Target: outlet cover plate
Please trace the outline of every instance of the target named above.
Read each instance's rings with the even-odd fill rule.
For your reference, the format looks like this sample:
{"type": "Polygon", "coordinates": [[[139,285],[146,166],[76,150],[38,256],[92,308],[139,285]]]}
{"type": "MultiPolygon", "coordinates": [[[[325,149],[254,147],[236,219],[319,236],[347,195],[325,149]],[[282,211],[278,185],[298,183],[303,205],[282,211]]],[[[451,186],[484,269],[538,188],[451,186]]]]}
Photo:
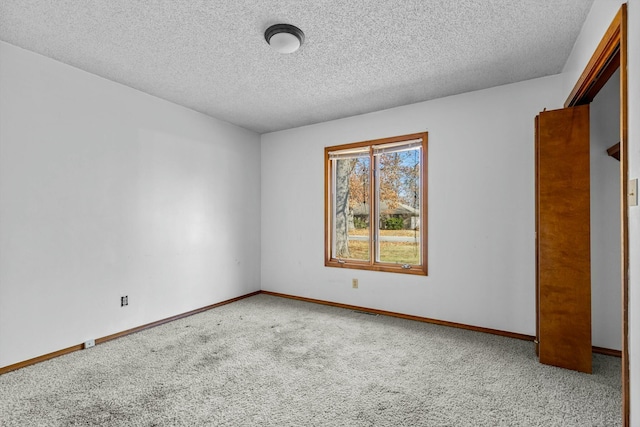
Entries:
{"type": "Polygon", "coordinates": [[[84,342],[84,349],[87,349],[95,346],[95,340],[93,339],[89,340],[84,342]]]}

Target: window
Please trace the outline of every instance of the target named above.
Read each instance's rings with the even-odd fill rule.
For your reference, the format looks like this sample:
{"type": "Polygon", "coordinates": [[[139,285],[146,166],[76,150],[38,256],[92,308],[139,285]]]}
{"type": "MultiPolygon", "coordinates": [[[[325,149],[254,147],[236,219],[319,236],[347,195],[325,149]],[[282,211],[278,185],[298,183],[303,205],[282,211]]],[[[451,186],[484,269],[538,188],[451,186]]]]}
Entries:
{"type": "Polygon", "coordinates": [[[325,266],[427,275],[427,210],[427,132],[325,148],[325,266]]]}

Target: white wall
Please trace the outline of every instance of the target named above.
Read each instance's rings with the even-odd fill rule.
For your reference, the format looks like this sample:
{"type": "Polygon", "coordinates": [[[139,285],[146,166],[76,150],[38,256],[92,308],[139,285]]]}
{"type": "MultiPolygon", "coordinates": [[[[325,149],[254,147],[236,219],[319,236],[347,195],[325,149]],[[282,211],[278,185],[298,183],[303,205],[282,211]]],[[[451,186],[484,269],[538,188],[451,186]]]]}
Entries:
{"type": "Polygon", "coordinates": [[[15,47],[0,41],[0,273],[0,367],[34,357],[234,297],[260,289],[260,152],[259,135],[15,47]],[[119,307],[120,295],[129,295],[129,307],[119,307]]]}
{"type": "Polygon", "coordinates": [[[621,280],[620,267],[621,259],[620,226],[620,162],[607,155],[607,149],[619,141],[620,131],[620,85],[619,72],[616,72],[598,94],[590,106],[590,122],[591,126],[590,139],[591,212],[591,285],[592,307],[592,339],[593,345],[606,348],[621,350],[621,280]]]}
{"type": "Polygon", "coordinates": [[[262,135],[262,289],[271,291],[386,310],[531,335],[535,335],[534,229],[534,116],[545,108],[559,108],[565,97],[562,93],[563,76],[553,76],[320,124],[262,135]],[[327,146],[424,131],[429,131],[428,164],[428,243],[429,277],[324,267],[323,147],[327,146]],[[359,278],[359,290],[351,289],[351,278],[359,278]]]}
{"type": "MultiPolygon", "coordinates": [[[[630,207],[628,214],[629,220],[629,340],[631,426],[640,427],[640,207],[630,207]]],[[[627,0],[628,8],[628,96],[629,179],[640,178],[640,86],[640,17],[640,0],[627,0]]],[[[591,10],[565,67],[565,86],[567,95],[584,69],[598,44],[620,7],[622,0],[595,0],[591,10]]]]}

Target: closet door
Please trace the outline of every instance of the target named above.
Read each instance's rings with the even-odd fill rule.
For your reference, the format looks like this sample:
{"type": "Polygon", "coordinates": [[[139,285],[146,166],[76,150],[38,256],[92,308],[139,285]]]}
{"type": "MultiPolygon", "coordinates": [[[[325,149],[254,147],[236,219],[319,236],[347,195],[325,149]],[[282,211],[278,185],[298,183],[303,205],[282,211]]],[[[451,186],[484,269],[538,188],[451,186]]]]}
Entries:
{"type": "Polygon", "coordinates": [[[589,121],[589,105],[542,112],[536,119],[536,257],[537,271],[536,284],[538,357],[541,363],[591,373],[591,329],[590,208],[589,121]]]}

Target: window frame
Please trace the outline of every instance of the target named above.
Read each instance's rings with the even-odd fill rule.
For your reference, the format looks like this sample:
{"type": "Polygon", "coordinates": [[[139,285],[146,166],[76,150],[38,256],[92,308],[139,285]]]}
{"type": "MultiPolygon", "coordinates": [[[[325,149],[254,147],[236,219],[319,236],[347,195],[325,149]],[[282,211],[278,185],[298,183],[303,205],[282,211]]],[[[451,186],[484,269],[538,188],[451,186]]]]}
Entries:
{"type": "Polygon", "coordinates": [[[428,258],[428,231],[427,227],[428,209],[427,187],[428,181],[428,132],[412,134],[325,147],[324,159],[325,167],[325,189],[325,266],[331,267],[400,273],[426,276],[428,272],[427,264],[428,258]],[[412,265],[409,269],[398,263],[378,262],[377,244],[375,237],[377,227],[373,225],[378,212],[377,200],[375,190],[376,183],[375,174],[375,161],[372,149],[373,146],[422,139],[420,154],[421,175],[420,184],[420,225],[421,265],[412,265]],[[331,152],[350,149],[362,148],[369,147],[370,164],[369,179],[369,204],[370,214],[369,241],[369,260],[340,259],[332,257],[333,237],[333,226],[334,180],[333,162],[330,157],[331,152]]]}

